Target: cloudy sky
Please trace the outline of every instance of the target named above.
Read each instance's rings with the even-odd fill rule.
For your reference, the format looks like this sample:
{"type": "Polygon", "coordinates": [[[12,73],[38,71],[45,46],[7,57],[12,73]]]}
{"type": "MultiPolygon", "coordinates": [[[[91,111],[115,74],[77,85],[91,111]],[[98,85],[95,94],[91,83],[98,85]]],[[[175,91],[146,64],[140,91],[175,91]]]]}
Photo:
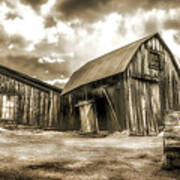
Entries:
{"type": "Polygon", "coordinates": [[[150,34],[158,31],[161,35],[178,60],[180,59],[180,0],[92,0],[0,0],[0,64],[4,65],[57,86],[61,87],[65,84],[72,73],[74,71],[88,61],[131,42],[150,34]]]}

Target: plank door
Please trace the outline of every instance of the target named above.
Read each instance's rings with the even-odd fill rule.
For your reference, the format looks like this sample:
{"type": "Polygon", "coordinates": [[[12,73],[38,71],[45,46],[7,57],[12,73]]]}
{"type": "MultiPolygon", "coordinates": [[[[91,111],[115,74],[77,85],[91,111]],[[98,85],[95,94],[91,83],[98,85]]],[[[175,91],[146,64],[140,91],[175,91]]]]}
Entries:
{"type": "Polygon", "coordinates": [[[79,106],[80,112],[81,127],[81,131],[85,133],[89,133],[96,132],[98,131],[98,127],[97,118],[95,110],[94,105],[93,103],[86,103],[84,104],[79,106]]]}
{"type": "Polygon", "coordinates": [[[152,111],[154,116],[154,118],[156,122],[156,129],[158,124],[158,129],[162,124],[162,118],[161,103],[160,92],[160,88],[158,83],[155,83],[151,85],[152,98],[151,96],[152,111]]]}
{"type": "Polygon", "coordinates": [[[159,127],[161,126],[162,118],[161,104],[160,91],[160,87],[158,83],[150,83],[149,86],[149,101],[146,103],[149,103],[147,113],[147,126],[149,134],[155,134],[159,133],[159,127]]]}
{"type": "Polygon", "coordinates": [[[142,134],[141,133],[144,135],[154,135],[158,133],[159,132],[159,128],[161,124],[162,120],[161,102],[160,93],[160,87],[158,83],[146,82],[147,83],[143,83],[143,88],[141,96],[141,118],[143,119],[139,120],[139,121],[141,132],[138,133],[142,134]]]}

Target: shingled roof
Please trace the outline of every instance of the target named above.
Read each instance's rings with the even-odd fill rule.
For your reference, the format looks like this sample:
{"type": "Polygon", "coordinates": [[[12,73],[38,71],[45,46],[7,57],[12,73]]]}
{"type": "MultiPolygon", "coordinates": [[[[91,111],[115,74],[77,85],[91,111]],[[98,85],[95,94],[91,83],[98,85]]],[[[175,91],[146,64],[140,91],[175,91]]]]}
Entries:
{"type": "MultiPolygon", "coordinates": [[[[132,58],[142,43],[143,43],[155,36],[156,36],[165,44],[158,33],[155,33],[137,41],[127,45],[123,47],[113,51],[87,63],[78,70],[72,74],[71,78],[70,79],[66,85],[62,93],[62,95],[66,94],[86,84],[109,77],[113,75],[121,73],[125,71],[132,58]]],[[[166,46],[169,51],[170,51],[167,46],[166,46]]]]}

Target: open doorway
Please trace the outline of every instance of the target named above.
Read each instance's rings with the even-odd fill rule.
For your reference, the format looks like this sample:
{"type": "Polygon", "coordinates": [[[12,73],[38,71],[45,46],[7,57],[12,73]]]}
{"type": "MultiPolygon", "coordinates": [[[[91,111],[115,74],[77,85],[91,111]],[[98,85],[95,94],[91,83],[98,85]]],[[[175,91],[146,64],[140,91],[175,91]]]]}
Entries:
{"type": "Polygon", "coordinates": [[[108,130],[107,117],[107,101],[105,97],[101,98],[96,99],[96,106],[97,116],[99,128],[99,130],[108,130]]]}

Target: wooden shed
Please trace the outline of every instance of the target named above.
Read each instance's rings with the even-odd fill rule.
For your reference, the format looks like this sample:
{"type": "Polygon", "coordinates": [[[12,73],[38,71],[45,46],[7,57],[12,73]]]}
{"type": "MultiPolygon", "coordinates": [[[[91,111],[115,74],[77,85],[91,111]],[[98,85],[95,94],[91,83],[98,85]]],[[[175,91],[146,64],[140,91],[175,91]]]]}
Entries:
{"type": "Polygon", "coordinates": [[[0,65],[0,124],[4,124],[4,123],[29,125],[36,126],[44,128],[50,127],[51,128],[58,128],[59,124],[60,114],[60,97],[61,89],[57,88],[37,79],[31,77],[24,74],[0,65]]]}
{"type": "Polygon", "coordinates": [[[82,101],[89,101],[93,102],[94,110],[94,122],[97,118],[98,125],[96,127],[100,130],[116,131],[129,130],[130,134],[141,135],[153,135],[158,133],[163,129],[164,123],[164,114],[170,110],[180,110],[180,76],[177,63],[171,52],[163,40],[158,33],[155,33],[105,55],[89,62],[73,73],[69,81],[66,85],[62,93],[62,101],[61,111],[63,114],[63,129],[82,130],[81,124],[82,118],[80,116],[82,109],[77,106],[82,101]]]}

